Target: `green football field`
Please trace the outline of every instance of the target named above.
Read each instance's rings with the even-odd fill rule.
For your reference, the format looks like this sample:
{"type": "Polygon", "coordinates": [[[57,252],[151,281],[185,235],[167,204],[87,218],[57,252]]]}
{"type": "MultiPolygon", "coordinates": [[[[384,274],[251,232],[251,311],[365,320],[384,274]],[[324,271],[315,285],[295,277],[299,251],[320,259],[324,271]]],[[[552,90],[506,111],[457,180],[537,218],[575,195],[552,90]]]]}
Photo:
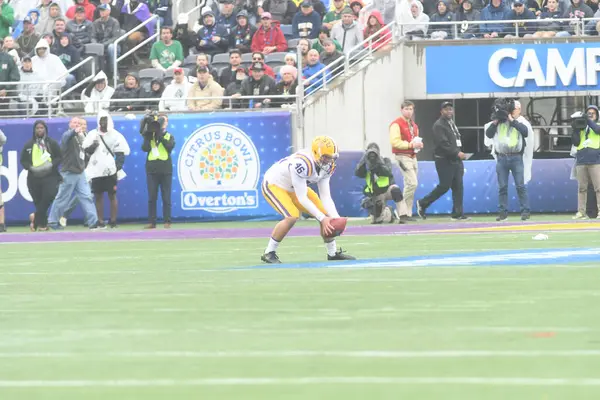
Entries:
{"type": "MultiPolygon", "coordinates": [[[[497,230],[478,230],[469,222],[451,227],[434,218],[419,226],[441,223],[439,233],[406,232],[386,235],[351,234],[353,225],[337,243],[361,262],[326,264],[324,247],[317,236],[290,237],[280,246],[280,259],[291,264],[267,269],[259,260],[268,237],[245,238],[242,230],[234,237],[156,239],[144,238],[104,240],[114,232],[97,232],[103,240],[64,241],[60,233],[12,234],[22,238],[21,242],[0,244],[0,399],[334,399],[600,399],[600,231],[590,222],[583,229],[534,225],[527,231],[504,224],[497,230]],[[531,240],[536,233],[548,234],[548,240],[531,240]],[[37,242],[39,238],[52,238],[48,243],[37,242]]],[[[190,224],[172,232],[239,227],[268,230],[272,223],[244,223],[240,224],[190,224]]],[[[122,232],[137,231],[139,226],[123,226],[122,232]]],[[[309,220],[298,227],[315,227],[309,220]]]]}

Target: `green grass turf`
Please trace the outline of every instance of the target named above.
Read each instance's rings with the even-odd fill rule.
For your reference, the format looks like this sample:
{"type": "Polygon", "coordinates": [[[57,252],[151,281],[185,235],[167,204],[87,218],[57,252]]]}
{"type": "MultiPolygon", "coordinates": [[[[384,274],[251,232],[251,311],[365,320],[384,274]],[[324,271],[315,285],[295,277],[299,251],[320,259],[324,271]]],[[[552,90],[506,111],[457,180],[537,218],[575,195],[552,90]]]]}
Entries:
{"type": "MultiPolygon", "coordinates": [[[[591,378],[600,383],[600,355],[594,353],[576,354],[572,351],[600,351],[600,321],[598,317],[598,264],[536,267],[473,267],[378,269],[234,269],[230,267],[256,265],[265,245],[265,239],[150,242],[13,244],[0,246],[0,399],[401,399],[600,399],[600,385],[582,385],[579,379],[591,378]],[[403,378],[409,381],[390,383],[341,383],[339,378],[403,378]],[[442,383],[442,378],[478,377],[488,384],[442,383]],[[246,386],[239,380],[224,384],[221,378],[274,379],[246,386]],[[45,387],[55,381],[71,381],[84,387],[45,387]],[[420,356],[391,356],[393,351],[419,352],[420,356]],[[429,384],[415,384],[410,378],[434,378],[429,384]],[[491,351],[478,357],[467,357],[465,351],[491,351]],[[512,379],[509,384],[489,384],[500,378],[512,379]],[[550,385],[548,379],[564,379],[563,384],[550,385]],[[433,357],[431,351],[457,351],[433,357]],[[26,387],[12,387],[16,381],[27,381],[26,387]],[[497,352],[510,351],[513,356],[500,356],[497,352]],[[127,381],[136,380],[136,387],[127,386],[127,381]],[[356,351],[380,351],[379,355],[356,351]],[[514,381],[525,378],[541,380],[514,381]]],[[[549,241],[532,241],[532,232],[467,235],[427,235],[342,238],[338,243],[359,258],[406,256],[514,249],[589,247],[600,242],[599,232],[549,232],[549,241]]],[[[287,262],[322,261],[325,249],[316,237],[287,239],[280,248],[280,257],[287,262]]]]}

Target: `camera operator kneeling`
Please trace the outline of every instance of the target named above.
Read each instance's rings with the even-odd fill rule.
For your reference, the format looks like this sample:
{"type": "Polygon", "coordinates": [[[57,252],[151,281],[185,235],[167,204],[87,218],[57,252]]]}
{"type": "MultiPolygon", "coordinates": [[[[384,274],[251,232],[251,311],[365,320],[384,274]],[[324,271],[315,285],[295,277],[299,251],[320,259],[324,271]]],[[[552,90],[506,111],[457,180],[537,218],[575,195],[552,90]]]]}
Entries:
{"type": "Polygon", "coordinates": [[[149,224],[144,228],[149,229],[156,228],[157,213],[156,211],[159,185],[163,204],[163,212],[164,228],[171,228],[171,199],[172,177],[172,166],[171,153],[175,145],[174,137],[166,131],[168,121],[166,116],[159,116],[157,113],[153,112],[145,116],[140,127],[140,132],[144,139],[142,146],[142,150],[148,153],[146,164],[147,184],[149,201],[148,204],[148,212],[149,224]]]}
{"type": "Polygon", "coordinates": [[[578,211],[573,219],[586,219],[591,212],[586,213],[586,205],[590,183],[592,184],[596,199],[596,207],[600,206],[600,125],[598,125],[598,107],[591,105],[586,109],[586,115],[580,113],[572,122],[572,145],[576,147],[577,151],[576,156],[576,174],[578,185],[578,211]]]}
{"type": "Polygon", "coordinates": [[[394,222],[395,218],[393,213],[386,205],[389,200],[393,200],[396,204],[398,215],[400,218],[400,223],[405,223],[406,215],[406,207],[403,201],[403,197],[401,189],[394,182],[394,178],[392,172],[392,165],[390,159],[386,158],[381,159],[379,145],[372,143],[368,145],[367,150],[359,162],[355,170],[355,176],[366,179],[366,184],[363,191],[366,197],[361,204],[363,208],[367,209],[371,217],[373,224],[378,224],[386,222],[394,222]]]}
{"type": "Polygon", "coordinates": [[[521,220],[525,221],[530,218],[530,209],[527,188],[525,184],[525,168],[523,160],[523,155],[526,145],[526,139],[529,133],[525,118],[520,116],[520,103],[507,99],[500,99],[495,102],[492,115],[493,121],[486,127],[485,134],[488,138],[493,139],[493,150],[497,162],[496,167],[498,184],[499,206],[499,215],[496,220],[503,221],[508,218],[508,186],[509,176],[512,171],[520,206],[521,220]]]}

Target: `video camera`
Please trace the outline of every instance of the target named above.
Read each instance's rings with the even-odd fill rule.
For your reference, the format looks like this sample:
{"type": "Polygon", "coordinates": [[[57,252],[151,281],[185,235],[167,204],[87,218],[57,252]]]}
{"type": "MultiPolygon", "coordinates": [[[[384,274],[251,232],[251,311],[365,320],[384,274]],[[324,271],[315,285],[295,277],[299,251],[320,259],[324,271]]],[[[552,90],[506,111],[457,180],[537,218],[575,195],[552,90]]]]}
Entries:
{"type": "Polygon", "coordinates": [[[513,99],[504,98],[500,98],[495,100],[492,109],[492,114],[491,119],[496,120],[502,123],[508,120],[508,116],[512,114],[515,109],[515,103],[513,99]]]}
{"type": "Polygon", "coordinates": [[[162,128],[166,120],[165,118],[159,115],[157,111],[151,111],[145,115],[140,125],[140,134],[144,136],[150,136],[152,137],[161,133],[162,132],[162,128]]]}
{"type": "Polygon", "coordinates": [[[383,164],[383,160],[380,156],[380,151],[379,147],[376,143],[372,143],[368,145],[368,146],[364,156],[366,164],[368,170],[372,171],[376,170],[379,166],[383,164]]]}
{"type": "Polygon", "coordinates": [[[577,112],[571,115],[571,125],[574,130],[578,131],[582,130],[586,128],[588,124],[588,117],[586,113],[584,112],[577,112]]]}

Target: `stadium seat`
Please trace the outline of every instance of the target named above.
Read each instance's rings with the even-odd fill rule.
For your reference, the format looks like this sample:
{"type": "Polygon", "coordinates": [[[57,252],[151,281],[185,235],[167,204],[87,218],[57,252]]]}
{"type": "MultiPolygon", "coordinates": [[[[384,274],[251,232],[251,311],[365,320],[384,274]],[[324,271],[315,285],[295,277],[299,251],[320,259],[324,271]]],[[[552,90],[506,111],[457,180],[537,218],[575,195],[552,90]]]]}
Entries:
{"type": "Polygon", "coordinates": [[[229,66],[229,55],[228,53],[224,53],[222,54],[216,54],[213,58],[211,64],[212,67],[218,70],[222,69],[224,67],[229,66]]]}
{"type": "Polygon", "coordinates": [[[196,64],[196,55],[190,55],[186,57],[185,58],[182,67],[187,68],[194,67],[196,64]]]}
{"type": "Polygon", "coordinates": [[[280,25],[280,29],[281,29],[284,35],[286,40],[288,40],[292,39],[293,35],[292,25],[280,25]]]}
{"type": "Polygon", "coordinates": [[[294,49],[296,48],[298,44],[300,39],[290,39],[292,40],[288,40],[288,49],[294,49]]]}
{"type": "Polygon", "coordinates": [[[148,68],[140,70],[139,75],[140,80],[147,79],[151,80],[156,79],[164,79],[164,72],[160,70],[152,68],[148,68]]]}
{"type": "Polygon", "coordinates": [[[242,54],[242,64],[250,64],[252,61],[252,53],[244,53],[246,54],[242,54]]]}
{"type": "Polygon", "coordinates": [[[272,67],[285,65],[285,56],[289,53],[283,52],[278,52],[270,54],[269,54],[265,56],[265,60],[266,64],[272,67]]]}
{"type": "Polygon", "coordinates": [[[103,56],[104,54],[104,45],[100,43],[89,43],[84,46],[84,54],[86,55],[103,56]]]}

